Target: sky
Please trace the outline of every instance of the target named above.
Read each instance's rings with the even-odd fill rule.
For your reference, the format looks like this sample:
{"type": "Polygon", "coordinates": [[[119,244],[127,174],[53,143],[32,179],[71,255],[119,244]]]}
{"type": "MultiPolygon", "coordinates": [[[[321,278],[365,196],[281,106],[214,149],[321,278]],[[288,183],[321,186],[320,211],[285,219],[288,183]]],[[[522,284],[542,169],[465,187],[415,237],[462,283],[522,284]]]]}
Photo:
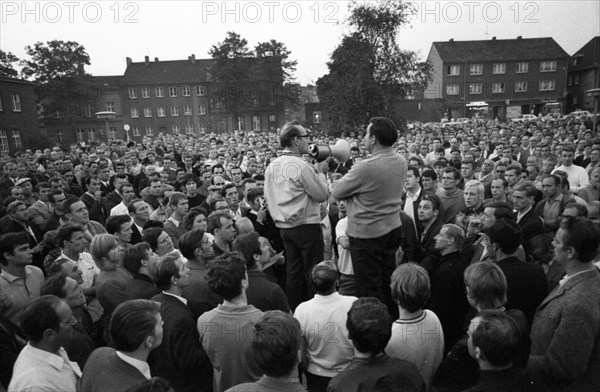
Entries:
{"type": "MultiPolygon", "coordinates": [[[[327,60],[349,30],[345,22],[348,15],[348,1],[311,0],[303,1],[194,1],[139,0],[135,1],[102,0],[98,1],[14,1],[0,0],[0,49],[11,52],[20,58],[26,58],[25,46],[56,39],[75,41],[84,46],[91,58],[91,65],[85,69],[93,75],[122,75],[126,67],[126,57],[131,57],[134,62],[143,62],[145,56],[162,60],[183,60],[194,54],[199,58],[209,58],[208,49],[224,39],[228,31],[234,31],[247,40],[252,49],[257,43],[275,39],[284,43],[291,52],[291,58],[298,61],[296,80],[302,84],[315,84],[318,78],[327,73],[327,60]]],[[[570,56],[595,36],[600,35],[600,1],[504,1],[467,1],[413,1],[415,13],[411,18],[411,24],[400,29],[397,39],[402,49],[416,51],[424,61],[433,42],[455,40],[513,39],[520,35],[524,38],[553,37],[570,56]]]]}

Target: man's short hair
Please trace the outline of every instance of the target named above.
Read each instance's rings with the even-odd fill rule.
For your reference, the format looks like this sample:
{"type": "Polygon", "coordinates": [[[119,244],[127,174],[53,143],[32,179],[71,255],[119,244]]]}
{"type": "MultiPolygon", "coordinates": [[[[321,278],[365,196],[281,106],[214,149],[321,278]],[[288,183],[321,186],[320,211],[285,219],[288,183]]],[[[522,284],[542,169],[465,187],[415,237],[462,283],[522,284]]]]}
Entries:
{"type": "Polygon", "coordinates": [[[300,322],[290,315],[279,310],[273,310],[267,311],[255,325],[254,338],[252,342],[252,350],[255,361],[262,373],[269,377],[283,377],[288,375],[295,367],[298,361],[298,352],[301,333],[300,322]]]}
{"type": "Polygon", "coordinates": [[[472,332],[471,337],[473,346],[477,347],[482,351],[485,358],[490,364],[499,367],[504,367],[510,365],[517,354],[520,342],[520,331],[516,322],[505,311],[499,310],[483,310],[475,316],[480,320],[472,332]]]}
{"type": "Polygon", "coordinates": [[[143,230],[142,237],[143,241],[147,242],[150,246],[153,251],[156,251],[158,247],[158,239],[160,235],[164,232],[165,232],[163,227],[148,227],[150,228],[146,228],[143,230]]]}
{"type": "Polygon", "coordinates": [[[19,246],[26,244],[30,244],[28,233],[24,232],[10,232],[1,236],[0,237],[0,264],[5,265],[8,263],[4,255],[6,253],[10,254],[14,254],[15,249],[19,246]]]}
{"type": "Polygon", "coordinates": [[[393,145],[398,139],[398,131],[396,126],[393,121],[387,118],[383,117],[375,117],[370,120],[370,135],[375,137],[380,144],[385,147],[389,147],[393,145]]]}
{"type": "Polygon", "coordinates": [[[263,197],[264,195],[264,188],[262,187],[257,187],[250,189],[247,194],[247,197],[248,203],[253,204],[258,197],[263,197]]]}
{"type": "Polygon", "coordinates": [[[14,201],[9,204],[6,209],[8,214],[11,215],[13,215],[19,207],[23,206],[27,206],[26,205],[23,201],[15,200],[17,201],[14,201]]]}
{"type": "Polygon", "coordinates": [[[242,254],[245,260],[247,269],[254,267],[256,263],[253,256],[256,254],[261,254],[261,245],[259,239],[259,235],[256,231],[238,236],[234,241],[232,249],[242,254]]]}
{"type": "Polygon", "coordinates": [[[436,194],[430,193],[425,193],[425,195],[421,198],[421,202],[423,201],[430,202],[434,211],[440,211],[440,209],[442,205],[441,199],[436,194]]]}
{"type": "Polygon", "coordinates": [[[108,233],[114,235],[121,231],[121,227],[123,224],[132,222],[132,218],[128,215],[113,215],[108,218],[106,222],[106,229],[108,233]]]}
{"type": "Polygon", "coordinates": [[[586,263],[591,261],[596,257],[598,248],[600,244],[600,231],[597,225],[586,218],[580,217],[571,217],[562,220],[560,227],[565,233],[563,240],[564,243],[563,248],[568,247],[572,247],[577,253],[576,258],[580,261],[586,263]]]}
{"type": "Polygon", "coordinates": [[[216,258],[211,261],[207,274],[208,278],[208,285],[211,290],[220,295],[226,300],[230,300],[238,296],[242,293],[242,282],[246,277],[246,270],[245,261],[242,254],[236,252],[225,254],[216,258]]]}
{"type": "Polygon", "coordinates": [[[522,243],[522,229],[515,221],[508,219],[500,219],[495,222],[493,226],[489,229],[487,233],[490,238],[491,243],[495,243],[499,245],[501,251],[505,254],[513,254],[522,243]]]}
{"type": "Polygon", "coordinates": [[[333,261],[324,261],[317,264],[313,269],[311,273],[311,282],[317,294],[324,295],[330,293],[335,286],[337,282],[339,273],[333,261]]]}
{"type": "Polygon", "coordinates": [[[171,194],[169,198],[169,205],[176,208],[182,199],[183,200],[187,200],[187,196],[184,193],[180,192],[175,192],[171,194]]]}
{"type": "Polygon", "coordinates": [[[422,267],[414,263],[406,263],[397,267],[391,278],[391,289],[392,297],[399,306],[409,312],[415,312],[423,308],[430,297],[430,288],[431,290],[430,280],[427,271],[422,267]]]}
{"type": "Polygon", "coordinates": [[[84,229],[81,225],[71,222],[67,222],[59,228],[57,232],[57,240],[60,247],[63,249],[65,241],[70,241],[72,237],[73,233],[80,231],[84,233],[84,229]]]}
{"type": "Polygon", "coordinates": [[[379,299],[372,297],[364,297],[355,301],[348,313],[346,324],[349,334],[349,336],[357,350],[362,353],[370,353],[373,355],[383,352],[391,337],[391,328],[393,321],[386,307],[379,299]]]}
{"type": "Polygon", "coordinates": [[[480,181],[476,180],[471,180],[464,184],[464,189],[472,188],[476,190],[477,194],[481,197],[483,197],[485,192],[485,188],[483,184],[480,181]]]}
{"type": "Polygon", "coordinates": [[[53,330],[57,332],[60,330],[60,318],[56,310],[64,302],[54,295],[44,295],[34,299],[25,306],[20,318],[20,325],[23,332],[28,339],[34,342],[40,342],[43,338],[44,332],[49,329],[53,330]]]}
{"type": "Polygon", "coordinates": [[[453,166],[448,166],[444,168],[443,173],[452,173],[453,175],[454,180],[460,180],[462,177],[459,170],[457,169],[453,166]]]}
{"type": "Polygon", "coordinates": [[[199,248],[205,233],[202,229],[196,229],[187,232],[182,236],[180,237],[178,245],[179,246],[179,250],[184,257],[189,260],[195,260],[195,251],[199,248]]]}
{"type": "Polygon", "coordinates": [[[523,171],[522,168],[516,165],[511,165],[507,167],[506,172],[511,171],[515,171],[517,177],[521,175],[523,171]]]}
{"type": "Polygon", "coordinates": [[[71,207],[76,203],[82,201],[78,198],[73,196],[68,196],[64,202],[63,207],[63,211],[66,215],[67,214],[71,213],[71,207]]]}
{"type": "Polygon", "coordinates": [[[221,218],[225,218],[230,220],[232,219],[230,214],[226,211],[214,211],[208,216],[207,221],[207,229],[209,233],[214,234],[214,231],[221,228],[221,218]]]}
{"type": "Polygon", "coordinates": [[[143,299],[137,299],[135,300],[128,300],[118,305],[114,311],[110,320],[109,329],[111,339],[115,349],[127,353],[132,352],[139,348],[147,337],[154,334],[155,328],[158,322],[157,317],[159,315],[160,303],[143,299]]]}
{"type": "Polygon", "coordinates": [[[408,171],[412,171],[414,176],[418,178],[422,177],[418,167],[414,166],[408,166],[407,172],[408,171]]]}
{"type": "Polygon", "coordinates": [[[123,259],[123,263],[125,267],[129,272],[134,273],[139,273],[139,271],[142,266],[142,261],[146,256],[147,251],[152,250],[149,244],[145,242],[141,242],[132,246],[125,251],[123,259]]]}
{"type": "Polygon", "coordinates": [[[304,129],[301,124],[298,120],[294,120],[283,125],[281,129],[280,138],[280,145],[283,147],[290,147],[294,138],[302,134],[301,129],[304,129]]]}
{"type": "Polygon", "coordinates": [[[62,189],[58,189],[54,190],[51,190],[49,194],[48,193],[49,200],[51,203],[55,203],[55,196],[61,195],[65,193],[64,192],[62,189]]]}
{"type": "Polygon", "coordinates": [[[176,252],[172,252],[162,257],[157,266],[156,270],[156,274],[155,283],[157,288],[161,290],[166,290],[170,289],[172,284],[171,279],[172,277],[180,278],[180,268],[177,263],[178,259],[183,262],[180,255],[176,252]]]}
{"type": "Polygon", "coordinates": [[[468,288],[468,296],[474,303],[483,308],[494,309],[504,306],[507,300],[507,283],[506,278],[502,270],[496,264],[492,263],[481,262],[472,264],[464,270],[464,279],[465,287],[468,288]]]}
{"type": "Polygon", "coordinates": [[[51,187],[49,183],[47,182],[39,182],[36,187],[36,189],[38,192],[42,189],[50,189],[51,187]]]}
{"type": "Polygon", "coordinates": [[[127,182],[123,183],[121,183],[118,188],[118,192],[122,194],[125,187],[131,187],[133,190],[134,186],[131,183],[127,182]]]}
{"type": "Polygon", "coordinates": [[[421,178],[428,178],[434,181],[438,180],[437,179],[437,175],[435,171],[431,169],[425,169],[421,174],[421,178]]]}
{"type": "Polygon", "coordinates": [[[228,190],[232,188],[236,188],[236,193],[237,191],[237,190],[236,186],[232,183],[227,183],[222,187],[221,191],[221,195],[224,199],[226,197],[227,191],[228,190]]]}
{"type": "Polygon", "coordinates": [[[62,299],[66,297],[67,293],[65,289],[67,274],[62,271],[51,275],[46,278],[44,283],[40,290],[40,295],[53,295],[57,297],[62,299]]]}
{"type": "Polygon", "coordinates": [[[442,229],[446,228],[448,236],[454,239],[454,245],[456,249],[461,249],[465,241],[465,234],[464,229],[459,226],[455,224],[443,224],[442,229]]]}
{"type": "Polygon", "coordinates": [[[496,220],[503,219],[514,221],[514,217],[512,209],[507,203],[501,202],[495,202],[485,207],[494,209],[494,217],[496,220]]]}
{"type": "Polygon", "coordinates": [[[521,192],[525,192],[526,197],[531,197],[535,198],[537,194],[537,189],[533,183],[529,182],[523,182],[521,183],[517,183],[513,188],[513,192],[517,191],[521,192]]]}
{"type": "Polygon", "coordinates": [[[574,202],[570,202],[570,203],[566,205],[563,211],[567,209],[572,209],[576,210],[577,217],[580,217],[587,218],[587,217],[589,213],[588,209],[585,205],[574,202]]]}
{"type": "Polygon", "coordinates": [[[142,199],[136,198],[129,202],[129,203],[127,206],[129,213],[135,213],[136,211],[135,205],[140,202],[144,202],[145,203],[142,199]]]}

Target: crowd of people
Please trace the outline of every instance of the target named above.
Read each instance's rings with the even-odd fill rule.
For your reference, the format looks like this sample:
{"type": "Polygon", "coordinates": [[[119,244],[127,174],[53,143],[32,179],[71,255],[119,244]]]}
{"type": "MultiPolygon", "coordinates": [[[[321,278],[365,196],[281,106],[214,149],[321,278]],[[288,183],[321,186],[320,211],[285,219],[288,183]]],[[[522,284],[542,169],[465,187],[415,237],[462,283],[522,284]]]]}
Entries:
{"type": "Polygon", "coordinates": [[[401,131],[388,118],[376,117],[363,129],[340,135],[351,145],[347,161],[336,154],[319,163],[309,146],[335,144],[336,138],[312,132],[294,120],[277,132],[236,132],[198,137],[164,134],[153,140],[73,145],[1,156],[0,200],[0,391],[178,391],[579,391],[600,391],[600,137],[589,118],[511,123],[475,119],[449,127],[416,123],[401,131]]]}

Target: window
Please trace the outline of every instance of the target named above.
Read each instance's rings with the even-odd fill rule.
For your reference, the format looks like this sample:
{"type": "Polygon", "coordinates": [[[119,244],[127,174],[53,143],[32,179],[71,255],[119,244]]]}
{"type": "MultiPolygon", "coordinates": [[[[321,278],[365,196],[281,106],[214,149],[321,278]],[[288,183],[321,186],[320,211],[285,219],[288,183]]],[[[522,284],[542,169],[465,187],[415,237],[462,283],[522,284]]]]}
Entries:
{"type": "Polygon", "coordinates": [[[574,105],[574,106],[578,104],[578,97],[577,95],[573,95],[572,98],[572,105],[574,105]]]}
{"type": "Polygon", "coordinates": [[[196,94],[199,96],[205,96],[206,92],[206,89],[204,85],[198,85],[200,86],[196,86],[196,94]]]}
{"type": "Polygon", "coordinates": [[[151,126],[147,126],[145,130],[146,134],[146,136],[153,136],[153,128],[151,126]]]}
{"type": "Polygon", "coordinates": [[[139,137],[140,135],[140,131],[138,127],[134,127],[133,130],[133,136],[139,137]]]}
{"type": "Polygon", "coordinates": [[[155,90],[155,95],[157,98],[161,98],[164,97],[164,92],[162,87],[156,87],[155,90]]]}
{"type": "Polygon", "coordinates": [[[85,109],[85,116],[88,117],[92,117],[93,113],[93,108],[92,106],[88,104],[85,109]]]}
{"type": "Polygon", "coordinates": [[[185,128],[187,136],[188,135],[193,135],[194,133],[193,126],[188,124],[185,128]]]}
{"type": "Polygon", "coordinates": [[[91,142],[95,141],[95,129],[91,128],[89,129],[88,130],[88,141],[91,142]]]}
{"type": "Polygon", "coordinates": [[[447,75],[450,76],[455,76],[460,75],[460,65],[448,65],[447,68],[447,75]]]}
{"type": "Polygon", "coordinates": [[[190,106],[185,106],[184,109],[184,115],[188,116],[192,115],[192,111],[190,106]]]}
{"type": "Polygon", "coordinates": [[[139,113],[137,108],[132,108],[130,109],[131,111],[131,118],[137,118],[139,117],[139,113]]]}
{"type": "Polygon", "coordinates": [[[179,116],[179,108],[177,107],[171,107],[170,112],[172,117],[173,116],[179,116]]]}
{"type": "Polygon", "coordinates": [[[518,62],[517,65],[516,73],[528,73],[528,62],[518,62]]]}
{"type": "Polygon", "coordinates": [[[114,112],[114,102],[106,102],[106,111],[113,112],[114,112]]]}
{"type": "Polygon", "coordinates": [[[573,84],[575,85],[579,85],[579,74],[577,73],[575,73],[573,77],[573,84]]]}
{"type": "Polygon", "coordinates": [[[493,83],[492,86],[492,93],[504,93],[505,91],[505,84],[503,83],[493,83]]]}
{"type": "Polygon", "coordinates": [[[238,116],[237,119],[237,130],[243,131],[245,129],[244,126],[244,117],[242,116],[238,116]]]}
{"type": "Polygon", "coordinates": [[[446,94],[449,95],[458,95],[459,93],[459,86],[456,84],[450,84],[446,86],[446,94]]]}
{"type": "Polygon", "coordinates": [[[9,150],[8,146],[8,142],[7,133],[5,130],[0,130],[0,150],[4,152],[5,152],[9,150]]]}
{"type": "Polygon", "coordinates": [[[137,94],[135,88],[129,88],[128,91],[128,95],[130,99],[135,99],[137,98],[137,94]]]}
{"type": "Polygon", "coordinates": [[[201,115],[206,115],[206,106],[202,104],[203,105],[199,105],[198,110],[198,114],[201,115]]]}
{"type": "Polygon", "coordinates": [[[275,122],[276,120],[276,115],[272,114],[270,115],[269,116],[269,121],[271,122],[275,122]]]}
{"type": "Polygon", "coordinates": [[[22,149],[22,143],[21,139],[20,130],[12,130],[12,134],[13,142],[15,149],[22,149]]]}
{"type": "Polygon", "coordinates": [[[20,96],[18,93],[14,93],[13,95],[12,93],[12,99],[13,111],[16,112],[21,112],[21,103],[20,96]]]}
{"type": "Polygon", "coordinates": [[[260,116],[256,115],[255,115],[253,116],[252,117],[252,130],[256,131],[260,131],[261,129],[261,121],[260,116]]]}
{"type": "Polygon", "coordinates": [[[63,131],[59,129],[60,130],[56,130],[56,138],[57,142],[62,143],[64,140],[64,135],[63,131]]]}
{"type": "Polygon", "coordinates": [[[177,88],[175,87],[169,87],[169,96],[172,97],[176,97],[177,95],[177,88]]]}
{"type": "Polygon", "coordinates": [[[321,113],[320,111],[315,111],[317,112],[313,112],[313,123],[317,124],[320,123],[322,118],[321,113]]]}
{"type": "Polygon", "coordinates": [[[190,93],[190,87],[188,86],[183,86],[182,88],[182,92],[183,96],[188,96],[192,95],[190,93]]]}
{"type": "Polygon", "coordinates": [[[77,141],[79,142],[83,142],[84,140],[85,130],[83,129],[77,129],[77,141]]]}
{"type": "Polygon", "coordinates": [[[555,90],[555,81],[553,80],[543,80],[539,82],[539,91],[551,91],[555,90]]]}
{"type": "Polygon", "coordinates": [[[207,129],[205,125],[204,124],[200,124],[200,133],[204,134],[205,132],[206,134],[206,129],[207,129]]]}
{"type": "Polygon", "coordinates": [[[274,87],[270,89],[269,94],[269,104],[270,106],[274,106],[275,104],[275,94],[274,87]]]}
{"type": "Polygon", "coordinates": [[[540,64],[540,72],[552,72],[556,71],[556,61],[542,61],[540,64]]]}
{"type": "Polygon", "coordinates": [[[109,138],[112,140],[116,140],[116,128],[112,127],[110,128],[109,129],[109,138]]]}
{"type": "Polygon", "coordinates": [[[579,58],[575,57],[577,58],[573,58],[573,66],[577,66],[579,61],[578,62],[579,58]]]}
{"type": "Polygon", "coordinates": [[[482,94],[482,84],[480,83],[474,83],[469,85],[469,93],[472,94],[482,94]]]}
{"type": "Polygon", "coordinates": [[[151,117],[152,117],[152,109],[150,108],[144,108],[144,117],[148,118],[151,117]]]}
{"type": "Polygon", "coordinates": [[[525,92],[527,91],[528,83],[526,82],[522,82],[522,81],[520,82],[516,82],[515,85],[515,92],[525,92]]]}
{"type": "Polygon", "coordinates": [[[214,102],[214,107],[218,109],[226,107],[225,106],[224,100],[220,99],[215,99],[214,102]]]}
{"type": "Polygon", "coordinates": [[[483,65],[481,64],[471,64],[470,67],[470,75],[482,75],[483,73],[483,65]]]}
{"type": "Polygon", "coordinates": [[[142,98],[150,98],[150,92],[149,88],[144,88],[146,87],[142,88],[142,98]]]}
{"type": "Polygon", "coordinates": [[[57,118],[61,118],[61,114],[60,111],[56,111],[55,113],[55,117],[57,118]]]}
{"type": "Polygon", "coordinates": [[[258,95],[256,95],[258,94],[254,95],[252,99],[253,103],[253,107],[254,105],[255,107],[260,105],[260,101],[258,95]]]}
{"type": "Polygon", "coordinates": [[[164,117],[166,116],[164,107],[158,107],[157,110],[157,116],[160,117],[164,117]]]}
{"type": "Polygon", "coordinates": [[[3,110],[2,99],[0,96],[0,112],[4,111],[3,110]]]}
{"type": "Polygon", "coordinates": [[[506,72],[506,63],[497,63],[493,64],[493,74],[505,74],[506,72]]]}
{"type": "Polygon", "coordinates": [[[568,86],[572,86],[573,84],[573,74],[569,74],[568,77],[568,78],[567,82],[568,86]]]}
{"type": "Polygon", "coordinates": [[[173,133],[176,134],[180,133],[180,127],[177,125],[173,125],[172,128],[173,133]]]}

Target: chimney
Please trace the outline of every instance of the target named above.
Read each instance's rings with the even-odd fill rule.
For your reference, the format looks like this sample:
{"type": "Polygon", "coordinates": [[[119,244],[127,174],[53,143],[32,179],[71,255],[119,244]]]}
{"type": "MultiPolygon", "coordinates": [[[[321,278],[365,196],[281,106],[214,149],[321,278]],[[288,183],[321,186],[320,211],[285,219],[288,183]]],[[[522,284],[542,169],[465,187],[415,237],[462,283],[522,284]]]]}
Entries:
{"type": "Polygon", "coordinates": [[[454,42],[454,39],[452,38],[448,41],[450,42],[454,42]]]}
{"type": "Polygon", "coordinates": [[[495,36],[493,36],[492,39],[494,41],[498,38],[495,36]]]}
{"type": "Polygon", "coordinates": [[[196,59],[195,54],[192,54],[189,58],[192,64],[195,64],[196,63],[196,59]]]}
{"type": "Polygon", "coordinates": [[[521,40],[522,38],[522,36],[518,36],[517,39],[517,40],[521,40]]]}
{"type": "Polygon", "coordinates": [[[149,56],[145,56],[145,65],[148,66],[149,64],[149,56]]]}
{"type": "Polygon", "coordinates": [[[129,57],[126,57],[126,61],[127,67],[131,65],[132,61],[133,60],[129,57]]]}
{"type": "Polygon", "coordinates": [[[159,62],[159,58],[157,57],[156,56],[154,60],[156,61],[154,62],[159,62]]]}

